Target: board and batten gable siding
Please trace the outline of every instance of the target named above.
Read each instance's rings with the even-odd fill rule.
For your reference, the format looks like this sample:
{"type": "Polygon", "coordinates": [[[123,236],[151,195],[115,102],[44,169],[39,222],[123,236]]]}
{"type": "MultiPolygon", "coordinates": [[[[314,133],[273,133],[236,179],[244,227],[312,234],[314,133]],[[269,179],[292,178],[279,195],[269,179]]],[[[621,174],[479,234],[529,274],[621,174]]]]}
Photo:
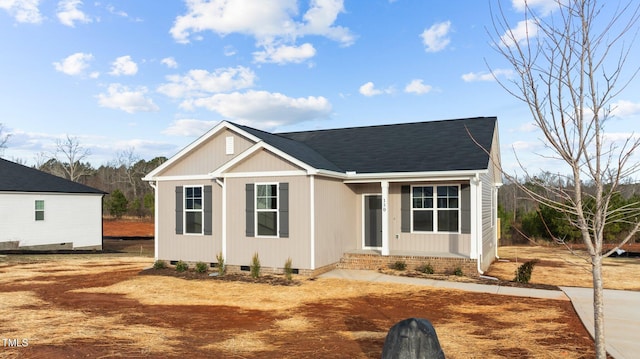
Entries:
{"type": "Polygon", "coordinates": [[[73,249],[94,248],[102,248],[102,194],[70,194],[48,193],[0,193],[0,242],[13,241],[18,241],[20,246],[35,246],[65,243],[73,243],[73,249]],[[35,221],[35,200],[44,200],[44,221],[35,221]]]}
{"type": "Polygon", "coordinates": [[[156,185],[159,204],[157,216],[158,250],[157,256],[159,260],[182,260],[186,261],[212,263],[217,262],[216,257],[222,250],[222,189],[215,181],[205,180],[158,181],[156,185]],[[186,186],[211,186],[211,234],[176,234],[176,187],[182,188],[186,186]]]}
{"type": "Polygon", "coordinates": [[[242,173],[265,172],[265,173],[277,171],[289,171],[302,170],[301,168],[281,158],[266,150],[262,149],[251,155],[233,167],[232,171],[229,173],[242,173]]]}
{"type": "MultiPolygon", "coordinates": [[[[410,183],[391,183],[389,189],[389,247],[392,252],[425,254],[434,255],[460,257],[470,257],[470,245],[471,235],[467,229],[469,220],[464,213],[461,213],[461,233],[415,233],[407,232],[402,230],[402,187],[418,185],[433,186],[458,184],[462,186],[468,186],[468,183],[450,182],[445,183],[437,182],[414,182],[410,183]]],[[[460,201],[470,202],[470,197],[462,193],[460,201]]],[[[461,211],[465,212],[469,207],[469,203],[461,204],[461,211]]],[[[411,206],[411,201],[410,199],[408,205],[411,206]]],[[[460,191],[465,192],[464,187],[460,191]]]]}
{"type": "Polygon", "coordinates": [[[358,248],[360,241],[357,236],[356,223],[358,223],[358,216],[359,196],[355,193],[350,185],[346,185],[340,180],[317,176],[314,178],[315,198],[314,220],[315,242],[314,252],[315,256],[315,269],[338,262],[344,253],[358,248]]]}
{"type": "Polygon", "coordinates": [[[234,158],[246,150],[255,143],[246,138],[229,129],[224,129],[211,138],[206,141],[175,163],[161,173],[160,176],[176,176],[205,175],[213,171],[234,158]],[[226,154],[227,141],[227,137],[233,137],[233,154],[230,155],[226,154]]]}
{"type": "Polygon", "coordinates": [[[287,259],[291,257],[293,268],[310,269],[311,262],[310,257],[311,250],[310,243],[310,211],[309,178],[305,175],[299,176],[268,176],[246,177],[225,177],[225,183],[227,194],[227,254],[226,263],[230,265],[250,265],[253,254],[258,253],[262,267],[283,268],[287,259]],[[255,234],[248,236],[246,231],[247,221],[247,184],[288,183],[288,237],[260,237],[255,234]]]}

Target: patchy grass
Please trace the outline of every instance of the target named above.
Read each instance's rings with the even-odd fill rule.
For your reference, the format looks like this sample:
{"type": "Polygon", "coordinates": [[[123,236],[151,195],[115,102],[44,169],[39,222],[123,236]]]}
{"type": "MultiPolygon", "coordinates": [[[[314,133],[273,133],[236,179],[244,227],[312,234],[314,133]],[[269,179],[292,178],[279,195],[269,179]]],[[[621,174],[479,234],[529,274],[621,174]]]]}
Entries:
{"type": "MultiPolygon", "coordinates": [[[[591,267],[587,253],[582,250],[575,250],[575,255],[563,247],[551,246],[503,246],[498,249],[500,260],[493,263],[490,269],[486,274],[505,280],[512,280],[515,272],[519,266],[528,261],[538,259],[529,283],[562,286],[592,287],[591,267]]],[[[633,290],[640,290],[640,258],[604,258],[603,266],[604,287],[608,289],[633,290]]]]}

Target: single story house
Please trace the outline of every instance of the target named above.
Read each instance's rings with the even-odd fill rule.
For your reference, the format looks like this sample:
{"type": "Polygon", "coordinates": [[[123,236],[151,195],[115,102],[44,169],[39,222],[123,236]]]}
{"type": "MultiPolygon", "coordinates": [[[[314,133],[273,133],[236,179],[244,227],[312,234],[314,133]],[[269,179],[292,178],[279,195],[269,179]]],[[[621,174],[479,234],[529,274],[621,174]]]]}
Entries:
{"type": "Polygon", "coordinates": [[[399,260],[411,265],[428,262],[435,268],[451,269],[459,267],[467,274],[476,275],[486,270],[497,255],[497,190],[501,183],[497,119],[493,117],[474,118],[284,133],[272,133],[241,125],[223,121],[143,178],[155,188],[155,258],[159,260],[216,263],[216,256],[221,253],[229,270],[248,270],[253,254],[258,253],[263,268],[280,272],[289,257],[294,267],[302,274],[317,274],[339,266],[355,268],[373,268],[399,260]]]}
{"type": "Polygon", "coordinates": [[[0,250],[17,249],[40,250],[79,249],[102,249],[102,200],[105,193],[99,190],[0,158],[0,250]]]}

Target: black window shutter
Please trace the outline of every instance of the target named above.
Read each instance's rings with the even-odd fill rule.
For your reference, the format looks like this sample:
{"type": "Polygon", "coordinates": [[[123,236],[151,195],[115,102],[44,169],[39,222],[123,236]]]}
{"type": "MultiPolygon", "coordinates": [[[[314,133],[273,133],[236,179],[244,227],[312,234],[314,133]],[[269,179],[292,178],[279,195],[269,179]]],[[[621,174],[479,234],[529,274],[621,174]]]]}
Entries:
{"type": "Polygon", "coordinates": [[[470,185],[464,183],[461,187],[461,199],[460,203],[461,209],[461,233],[466,234],[471,233],[471,215],[470,192],[470,185]]]}
{"type": "Polygon", "coordinates": [[[183,186],[176,186],[175,189],[176,198],[175,207],[176,216],[175,217],[175,226],[176,234],[183,234],[183,200],[184,202],[183,195],[183,186]]]}
{"type": "Polygon", "coordinates": [[[411,187],[408,185],[403,185],[401,188],[401,232],[406,233],[411,232],[411,187]]]}
{"type": "Polygon", "coordinates": [[[204,209],[203,213],[204,217],[203,221],[204,225],[204,235],[212,235],[212,186],[208,185],[204,187],[204,209]]]}
{"type": "Polygon", "coordinates": [[[279,186],[279,214],[278,212],[280,231],[280,238],[289,238],[289,183],[280,183],[279,186]]]}
{"type": "Polygon", "coordinates": [[[255,198],[254,193],[255,191],[253,183],[247,183],[245,188],[246,198],[246,237],[255,237],[255,225],[254,204],[255,198]]]}

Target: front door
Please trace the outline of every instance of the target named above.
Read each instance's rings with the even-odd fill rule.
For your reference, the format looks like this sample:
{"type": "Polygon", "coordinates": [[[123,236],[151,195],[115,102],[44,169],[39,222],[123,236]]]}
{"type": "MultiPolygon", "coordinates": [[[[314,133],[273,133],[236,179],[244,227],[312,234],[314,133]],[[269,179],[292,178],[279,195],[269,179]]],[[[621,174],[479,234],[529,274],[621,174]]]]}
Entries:
{"type": "Polygon", "coordinates": [[[382,195],[364,195],[364,246],[368,248],[377,248],[382,247],[382,195]]]}

